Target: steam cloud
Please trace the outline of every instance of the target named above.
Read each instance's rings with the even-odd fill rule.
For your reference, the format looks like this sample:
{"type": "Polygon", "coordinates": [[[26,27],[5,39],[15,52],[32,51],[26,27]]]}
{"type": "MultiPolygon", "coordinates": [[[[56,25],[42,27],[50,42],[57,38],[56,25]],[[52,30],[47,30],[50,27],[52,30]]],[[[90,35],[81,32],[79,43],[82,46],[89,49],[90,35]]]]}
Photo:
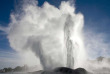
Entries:
{"type": "Polygon", "coordinates": [[[104,34],[96,33],[94,31],[88,30],[84,31],[85,36],[85,40],[83,41],[83,30],[82,32],[83,24],[83,15],[80,13],[76,14],[74,5],[73,5],[68,2],[62,2],[58,9],[46,2],[44,4],[42,7],[37,6],[37,1],[33,0],[24,0],[24,2],[22,8],[17,12],[11,14],[11,22],[9,23],[9,27],[5,28],[0,26],[0,30],[1,30],[8,34],[8,38],[10,43],[10,46],[15,50],[19,52],[19,54],[23,59],[23,63],[33,66],[37,65],[37,70],[42,69],[50,69],[63,66],[67,66],[72,68],[83,67],[87,69],[88,71],[105,67],[108,67],[109,69],[109,65],[110,65],[107,59],[105,57],[104,61],[99,63],[96,59],[96,61],[86,61],[86,58],[90,57],[91,58],[95,58],[99,56],[100,55],[107,57],[109,56],[109,53],[110,43],[106,43],[105,40],[106,39],[104,34]],[[89,55],[86,55],[86,49],[87,51],[89,55]],[[87,46],[84,46],[84,42],[85,42],[85,45],[87,46]],[[69,59],[68,57],[69,55],[69,59]]]}
{"type": "MultiPolygon", "coordinates": [[[[39,65],[41,68],[41,65],[43,69],[51,69],[56,67],[65,66],[66,66],[67,60],[67,49],[65,48],[69,47],[65,45],[64,28],[66,23],[69,30],[66,31],[70,31],[70,35],[69,39],[71,40],[73,48],[72,50],[73,54],[71,54],[74,59],[74,68],[80,67],[84,67],[83,64],[86,57],[86,54],[84,48],[82,33],[83,23],[83,16],[81,13],[75,14],[75,7],[70,5],[70,3],[68,2],[62,2],[58,9],[57,8],[53,6],[46,2],[45,2],[43,6],[41,7],[36,6],[37,2],[38,1],[33,0],[30,2],[25,2],[24,0],[24,3],[20,13],[12,13],[11,16],[11,21],[9,25],[9,30],[8,37],[11,47],[17,51],[25,57],[24,62],[27,63],[29,64],[27,65],[34,65],[41,64],[39,65]]],[[[72,60],[71,62],[73,62],[72,60]]]]}

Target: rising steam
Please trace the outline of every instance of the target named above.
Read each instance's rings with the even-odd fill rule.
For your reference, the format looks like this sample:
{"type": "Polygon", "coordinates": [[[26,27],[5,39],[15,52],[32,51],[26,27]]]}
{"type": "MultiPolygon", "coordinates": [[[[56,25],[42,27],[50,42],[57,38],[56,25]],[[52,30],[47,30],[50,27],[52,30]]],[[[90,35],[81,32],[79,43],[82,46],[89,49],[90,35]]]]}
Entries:
{"type": "Polygon", "coordinates": [[[24,62],[28,64],[29,65],[36,65],[40,63],[43,69],[51,69],[56,67],[65,66],[73,68],[82,67],[84,67],[84,62],[86,58],[86,55],[83,40],[82,34],[83,22],[83,15],[80,13],[76,14],[75,11],[75,7],[70,5],[70,3],[68,2],[62,2],[58,9],[46,2],[44,4],[42,7],[38,7],[37,4],[36,6],[37,2],[33,0],[30,2],[23,1],[26,3],[24,3],[20,13],[12,13],[11,16],[11,21],[9,25],[9,30],[8,37],[11,47],[17,51],[23,56],[25,57],[24,62]]]}

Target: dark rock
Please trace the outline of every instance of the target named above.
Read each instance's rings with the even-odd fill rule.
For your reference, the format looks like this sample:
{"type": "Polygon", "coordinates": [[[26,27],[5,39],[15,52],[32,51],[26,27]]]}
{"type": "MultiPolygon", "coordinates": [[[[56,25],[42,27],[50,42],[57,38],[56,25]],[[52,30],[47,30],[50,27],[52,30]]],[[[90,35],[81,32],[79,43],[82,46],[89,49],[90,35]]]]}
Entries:
{"type": "Polygon", "coordinates": [[[61,67],[57,68],[53,71],[55,72],[59,72],[63,74],[87,74],[87,71],[83,68],[79,68],[75,69],[75,70],[70,68],[64,67],[61,67]]]}
{"type": "Polygon", "coordinates": [[[77,68],[76,70],[75,68],[75,73],[78,74],[87,74],[87,71],[83,68],[77,68]]]}
{"type": "Polygon", "coordinates": [[[53,69],[55,70],[42,71],[44,70],[40,71],[33,72],[30,74],[87,74],[87,71],[83,68],[71,69],[72,68],[62,67],[58,67],[58,68],[53,69]]]}
{"type": "Polygon", "coordinates": [[[66,67],[60,67],[58,68],[57,68],[53,71],[55,72],[66,73],[71,74],[75,71],[74,70],[66,67]]]}

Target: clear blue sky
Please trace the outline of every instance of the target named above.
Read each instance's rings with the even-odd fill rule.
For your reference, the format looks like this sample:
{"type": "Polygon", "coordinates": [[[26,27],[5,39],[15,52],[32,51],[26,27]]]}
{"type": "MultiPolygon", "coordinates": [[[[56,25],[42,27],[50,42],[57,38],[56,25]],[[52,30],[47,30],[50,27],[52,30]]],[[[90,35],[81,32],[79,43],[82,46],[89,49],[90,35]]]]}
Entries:
{"type": "MultiPolygon", "coordinates": [[[[75,1],[76,13],[79,12],[81,12],[84,16],[85,21],[85,25],[84,27],[86,31],[88,28],[95,31],[97,33],[102,33],[106,35],[106,39],[105,40],[104,38],[105,42],[110,43],[110,39],[109,41],[110,35],[110,0],[77,0],[75,1]]],[[[10,13],[14,11],[15,7],[15,4],[17,4],[19,0],[15,2],[15,0],[0,0],[0,26],[4,26],[4,27],[8,26],[8,24],[10,21],[10,13]]],[[[6,33],[5,35],[4,32],[0,31],[0,51],[12,52],[14,52],[10,46],[8,41],[6,33]]],[[[46,1],[53,5],[57,7],[59,6],[62,0],[38,0],[39,4],[40,7],[44,2],[45,1],[46,1]]],[[[2,56],[3,55],[0,55],[1,58],[2,56]]],[[[1,52],[0,52],[0,54],[3,53],[1,52]]],[[[68,0],[64,0],[66,1],[68,0]]]]}

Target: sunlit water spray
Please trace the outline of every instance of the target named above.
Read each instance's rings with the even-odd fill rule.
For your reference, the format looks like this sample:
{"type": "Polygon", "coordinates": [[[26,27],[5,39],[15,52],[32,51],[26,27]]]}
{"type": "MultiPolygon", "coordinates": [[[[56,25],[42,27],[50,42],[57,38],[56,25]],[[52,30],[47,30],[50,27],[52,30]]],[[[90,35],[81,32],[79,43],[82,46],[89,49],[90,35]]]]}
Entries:
{"type": "Polygon", "coordinates": [[[65,36],[64,40],[65,38],[65,43],[67,54],[67,67],[73,68],[82,67],[83,64],[81,63],[85,61],[82,60],[85,60],[86,56],[85,58],[85,51],[82,38],[81,36],[82,26],[83,28],[82,24],[83,25],[82,23],[78,24],[78,22],[76,23],[72,20],[75,18],[70,15],[68,15],[66,19],[65,25],[64,28],[64,38],[65,36]]]}
{"type": "Polygon", "coordinates": [[[42,7],[38,7],[37,4],[36,6],[37,2],[33,0],[30,2],[25,2],[22,8],[20,13],[17,13],[11,14],[11,21],[9,25],[9,30],[8,37],[11,47],[17,51],[25,57],[25,58],[24,62],[29,65],[37,65],[39,61],[43,69],[50,69],[63,66],[72,68],[85,67],[84,63],[86,59],[86,54],[83,41],[83,35],[82,31],[83,25],[83,15],[80,13],[76,14],[75,11],[75,7],[70,5],[70,3],[68,2],[61,2],[61,5],[57,8],[53,6],[46,2],[44,4],[42,7]]]}

